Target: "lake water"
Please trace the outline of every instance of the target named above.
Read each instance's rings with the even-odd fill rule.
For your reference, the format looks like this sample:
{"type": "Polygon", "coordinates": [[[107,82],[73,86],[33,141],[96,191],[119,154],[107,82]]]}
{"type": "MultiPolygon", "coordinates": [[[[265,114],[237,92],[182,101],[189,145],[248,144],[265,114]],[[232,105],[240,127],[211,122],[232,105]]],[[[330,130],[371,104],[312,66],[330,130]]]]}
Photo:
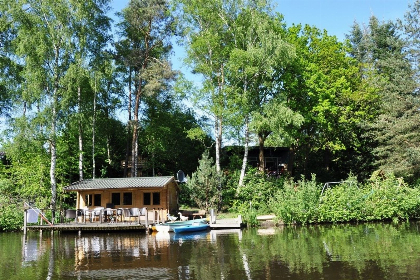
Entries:
{"type": "Polygon", "coordinates": [[[296,227],[291,226],[273,229],[219,230],[194,234],[132,233],[84,233],[80,236],[70,233],[30,232],[25,236],[20,233],[0,233],[0,279],[170,279],[412,279],[420,279],[420,247],[419,222],[396,224],[331,225],[296,227]]]}

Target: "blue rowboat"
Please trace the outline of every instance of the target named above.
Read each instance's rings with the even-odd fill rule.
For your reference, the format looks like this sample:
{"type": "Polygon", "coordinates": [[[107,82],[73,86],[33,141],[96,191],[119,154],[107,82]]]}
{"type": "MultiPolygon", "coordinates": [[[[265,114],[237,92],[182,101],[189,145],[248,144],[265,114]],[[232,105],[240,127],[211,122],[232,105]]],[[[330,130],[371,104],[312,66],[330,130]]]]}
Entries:
{"type": "Polygon", "coordinates": [[[183,226],[181,226],[173,228],[173,231],[176,233],[190,232],[203,231],[208,230],[210,227],[210,225],[205,223],[192,223],[194,224],[183,226]]]}
{"type": "Polygon", "coordinates": [[[173,222],[168,222],[160,224],[155,224],[157,225],[152,226],[153,231],[162,232],[173,232],[174,230],[174,228],[191,225],[197,223],[207,223],[207,219],[195,219],[197,220],[192,220],[173,222]]]}

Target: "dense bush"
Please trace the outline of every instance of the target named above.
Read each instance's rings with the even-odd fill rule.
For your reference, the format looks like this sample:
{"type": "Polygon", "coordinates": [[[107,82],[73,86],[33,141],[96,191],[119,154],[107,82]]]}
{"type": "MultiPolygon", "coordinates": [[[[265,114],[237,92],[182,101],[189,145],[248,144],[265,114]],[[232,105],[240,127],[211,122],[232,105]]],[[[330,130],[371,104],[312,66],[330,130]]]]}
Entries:
{"type": "Polygon", "coordinates": [[[270,181],[260,175],[248,180],[239,193],[232,209],[242,214],[245,220],[251,225],[256,225],[256,216],[260,214],[274,213],[281,223],[289,224],[328,223],[370,221],[380,221],[391,220],[395,222],[420,217],[420,189],[416,187],[410,187],[401,179],[390,174],[385,176],[373,175],[368,181],[363,184],[358,183],[355,177],[351,176],[346,180],[338,184],[331,185],[322,192],[323,185],[317,182],[315,175],[309,180],[302,178],[296,182],[292,179],[282,181],[270,181]]]}
{"type": "Polygon", "coordinates": [[[319,204],[320,188],[314,175],[310,181],[306,180],[302,176],[302,179],[295,183],[292,179],[285,181],[282,188],[278,190],[272,198],[268,200],[269,210],[285,223],[302,223],[302,224],[314,222],[317,216],[317,209],[319,204]]]}
{"type": "Polygon", "coordinates": [[[374,176],[363,185],[359,184],[353,176],[340,184],[334,185],[321,193],[322,185],[316,183],[315,177],[310,181],[303,179],[294,184],[292,180],[285,182],[283,188],[278,191],[269,202],[270,208],[282,222],[287,224],[292,223],[298,223],[302,224],[311,223],[372,221],[389,220],[396,221],[419,217],[420,213],[420,191],[418,187],[413,188],[404,183],[403,179],[397,178],[390,174],[382,177],[374,176]]]}
{"type": "MultiPolygon", "coordinates": [[[[270,211],[268,202],[283,184],[283,178],[274,180],[269,178],[265,175],[254,169],[249,171],[244,180],[244,185],[236,188],[235,197],[232,202],[231,210],[242,215],[243,219],[250,225],[257,225],[256,215],[260,214],[265,214],[270,211]]],[[[237,185],[237,181],[230,183],[233,185],[237,185]]]]}
{"type": "Polygon", "coordinates": [[[22,204],[8,197],[4,196],[0,196],[0,231],[11,231],[20,230],[23,225],[23,217],[24,213],[22,204]]]}
{"type": "Polygon", "coordinates": [[[401,178],[397,178],[391,174],[384,177],[380,177],[374,176],[363,185],[357,186],[350,186],[347,184],[342,184],[332,189],[327,190],[320,200],[318,222],[340,222],[365,221],[394,220],[392,221],[405,220],[418,217],[420,213],[420,193],[418,188],[410,188],[401,178]]]}

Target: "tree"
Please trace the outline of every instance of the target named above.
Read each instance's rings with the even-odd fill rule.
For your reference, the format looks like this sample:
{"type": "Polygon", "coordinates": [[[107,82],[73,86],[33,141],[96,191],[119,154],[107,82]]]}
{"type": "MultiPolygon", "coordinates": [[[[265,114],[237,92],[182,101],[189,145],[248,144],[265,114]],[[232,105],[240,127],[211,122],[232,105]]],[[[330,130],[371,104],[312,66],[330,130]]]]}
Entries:
{"type": "Polygon", "coordinates": [[[220,161],[224,124],[228,114],[226,109],[227,105],[226,96],[225,68],[227,63],[230,50],[232,47],[231,23],[234,16],[243,1],[219,0],[215,1],[197,0],[179,0],[174,2],[178,4],[180,16],[179,14],[178,22],[187,54],[186,62],[192,68],[192,72],[203,76],[203,85],[201,89],[194,92],[193,100],[194,104],[207,114],[212,117],[214,124],[213,128],[215,141],[215,163],[217,171],[221,172],[220,161]]]}
{"type": "Polygon", "coordinates": [[[229,103],[234,109],[229,109],[232,115],[239,117],[240,125],[244,127],[245,143],[243,162],[238,186],[242,186],[246,168],[249,138],[249,127],[257,135],[260,148],[260,170],[264,172],[264,143],[267,137],[275,130],[281,129],[282,124],[299,122],[299,116],[293,114],[284,101],[286,97],[280,92],[281,87],[274,77],[281,74],[280,70],[294,58],[294,50],[292,46],[284,41],[280,32],[283,26],[281,17],[275,18],[267,7],[265,1],[261,2],[254,2],[248,6],[242,7],[232,27],[234,46],[230,53],[226,69],[226,80],[233,97],[229,99],[229,103]],[[284,114],[287,110],[289,114],[284,114]]]}
{"type": "MultiPolygon", "coordinates": [[[[297,58],[284,69],[283,90],[287,93],[288,105],[293,110],[300,113],[304,118],[303,125],[292,134],[296,141],[292,145],[292,153],[296,154],[296,173],[301,173],[308,176],[312,173],[316,173],[318,178],[330,181],[335,177],[345,176],[344,169],[335,171],[333,169],[343,156],[353,150],[358,150],[359,142],[357,137],[360,124],[369,119],[371,110],[375,104],[375,93],[362,85],[357,61],[347,55],[348,50],[344,44],[337,41],[336,36],[329,36],[326,31],[321,31],[315,27],[305,26],[303,28],[299,25],[290,27],[288,31],[288,41],[296,46],[297,58]]],[[[349,165],[346,171],[351,170],[349,165]]]]}
{"type": "Polygon", "coordinates": [[[9,95],[15,89],[19,81],[19,65],[15,63],[10,55],[11,46],[10,43],[15,37],[14,31],[12,28],[12,24],[6,17],[2,11],[6,8],[1,5],[6,5],[2,2],[0,5],[0,116],[8,116],[11,111],[12,105],[12,96],[9,95]]]}
{"type": "MultiPolygon", "coordinates": [[[[412,67],[416,64],[408,59],[415,53],[410,46],[415,46],[415,42],[406,42],[398,33],[397,24],[390,21],[381,23],[376,17],[372,16],[367,26],[364,30],[356,23],[353,27],[351,35],[349,36],[352,48],[352,53],[362,65],[366,65],[362,70],[365,78],[373,87],[377,88],[380,99],[380,107],[375,120],[368,127],[367,132],[374,136],[375,143],[372,153],[375,157],[375,167],[386,172],[392,172],[398,176],[403,176],[407,178],[415,178],[419,174],[418,163],[420,158],[418,148],[419,139],[417,129],[419,123],[418,118],[418,109],[420,105],[416,91],[417,87],[417,82],[413,79],[416,75],[412,67]]],[[[407,30],[415,25],[407,23],[407,30]]],[[[407,19],[412,18],[408,15],[407,19]]]]}
{"type": "Polygon", "coordinates": [[[175,102],[171,92],[162,92],[157,96],[146,98],[144,105],[145,109],[142,124],[142,131],[139,137],[140,150],[147,159],[143,173],[154,176],[157,174],[172,175],[180,169],[186,174],[190,174],[197,169],[197,161],[202,154],[205,148],[201,141],[207,144],[211,141],[207,135],[204,139],[198,139],[190,138],[188,133],[191,129],[200,127],[192,111],[183,109],[175,102]]]}
{"type": "MultiPolygon", "coordinates": [[[[87,34],[92,34],[92,30],[81,33],[81,26],[89,30],[94,25],[86,24],[91,18],[87,17],[93,12],[103,16],[104,12],[101,8],[105,7],[108,1],[98,0],[85,1],[81,4],[77,1],[64,0],[56,1],[21,1],[10,2],[2,6],[5,17],[9,22],[15,36],[12,41],[9,56],[21,63],[21,83],[19,87],[20,91],[14,93],[19,95],[15,102],[16,113],[13,117],[20,121],[11,122],[17,125],[14,129],[14,135],[22,134],[20,139],[35,139],[40,152],[47,147],[50,158],[49,168],[50,178],[50,205],[53,212],[53,219],[57,203],[57,164],[58,138],[65,122],[65,117],[69,115],[73,104],[71,100],[76,100],[73,89],[69,89],[68,79],[71,73],[72,65],[81,65],[81,59],[87,58],[87,50],[81,42],[90,38],[87,34]],[[22,116],[19,116],[18,109],[22,110],[22,116]]],[[[16,136],[13,140],[13,145],[19,146],[16,136]]],[[[76,83],[80,84],[79,78],[76,83]]]]}
{"type": "Polygon", "coordinates": [[[171,48],[170,38],[173,32],[173,20],[169,13],[169,7],[167,1],[163,0],[151,0],[145,1],[135,0],[131,0],[127,8],[124,9],[120,15],[122,19],[118,26],[120,35],[123,37],[117,44],[119,61],[123,62],[130,72],[133,71],[129,76],[134,79],[134,117],[132,129],[132,143],[131,147],[132,165],[132,176],[137,176],[137,161],[139,153],[138,144],[138,139],[140,119],[140,105],[143,98],[147,96],[151,96],[168,87],[170,82],[174,79],[175,73],[172,69],[167,57],[171,48]]]}
{"type": "Polygon", "coordinates": [[[210,151],[206,150],[199,161],[199,165],[196,172],[193,173],[187,183],[187,188],[192,200],[196,203],[199,208],[208,211],[209,209],[217,207],[219,202],[219,194],[218,187],[222,178],[220,178],[220,172],[217,171],[212,158],[209,157],[209,152],[210,151]]]}

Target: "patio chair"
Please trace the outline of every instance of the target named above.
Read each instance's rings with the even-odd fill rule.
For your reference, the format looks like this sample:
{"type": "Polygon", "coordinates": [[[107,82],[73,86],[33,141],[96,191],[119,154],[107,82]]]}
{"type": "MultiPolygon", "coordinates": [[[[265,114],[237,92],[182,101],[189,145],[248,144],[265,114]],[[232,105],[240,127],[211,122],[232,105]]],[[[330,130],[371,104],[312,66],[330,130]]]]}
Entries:
{"type": "Polygon", "coordinates": [[[123,220],[123,208],[118,208],[116,211],[116,221],[118,221],[122,222],[123,220]]]}
{"type": "Polygon", "coordinates": [[[83,217],[81,219],[83,222],[85,213],[84,209],[77,209],[76,212],[76,221],[79,222],[79,217],[83,217]]]}
{"type": "Polygon", "coordinates": [[[65,212],[65,217],[66,223],[68,220],[72,220],[76,221],[76,210],[72,209],[66,209],[65,212]]]}
{"type": "Polygon", "coordinates": [[[130,220],[130,209],[126,208],[124,208],[122,209],[123,213],[123,220],[124,222],[128,220],[126,219],[130,220]]]}
{"type": "Polygon", "coordinates": [[[87,208],[83,209],[82,208],[84,219],[84,223],[86,223],[86,219],[87,220],[91,221],[93,214],[93,210],[90,210],[87,208]]]}
{"type": "Polygon", "coordinates": [[[104,208],[102,207],[98,207],[94,209],[91,214],[91,221],[92,223],[94,219],[95,221],[97,217],[99,221],[102,222],[102,213],[104,208]]]}
{"type": "Polygon", "coordinates": [[[113,211],[111,208],[106,208],[104,209],[103,210],[103,214],[104,222],[110,222],[108,223],[114,222],[113,211]]]}
{"type": "Polygon", "coordinates": [[[140,223],[140,212],[139,208],[131,208],[129,209],[130,215],[130,224],[131,222],[131,218],[134,217],[137,219],[137,223],[140,223]]]}

